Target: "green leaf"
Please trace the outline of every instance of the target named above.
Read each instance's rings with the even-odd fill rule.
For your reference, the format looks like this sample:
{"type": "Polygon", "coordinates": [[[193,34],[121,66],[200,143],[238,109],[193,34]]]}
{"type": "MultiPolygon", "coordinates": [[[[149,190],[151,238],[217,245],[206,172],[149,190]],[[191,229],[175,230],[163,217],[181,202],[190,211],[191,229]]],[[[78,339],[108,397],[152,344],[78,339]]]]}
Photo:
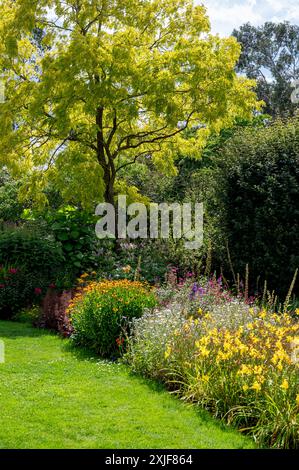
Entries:
{"type": "Polygon", "coordinates": [[[70,234],[73,239],[75,239],[79,238],[80,234],[80,232],[78,231],[74,231],[76,230],[72,231],[71,232],[70,234]]]}
{"type": "Polygon", "coordinates": [[[69,239],[69,235],[66,233],[61,233],[57,235],[57,238],[61,241],[65,241],[69,239]]]}
{"type": "Polygon", "coordinates": [[[65,243],[63,246],[64,249],[69,252],[73,250],[73,245],[69,243],[65,243]]]}

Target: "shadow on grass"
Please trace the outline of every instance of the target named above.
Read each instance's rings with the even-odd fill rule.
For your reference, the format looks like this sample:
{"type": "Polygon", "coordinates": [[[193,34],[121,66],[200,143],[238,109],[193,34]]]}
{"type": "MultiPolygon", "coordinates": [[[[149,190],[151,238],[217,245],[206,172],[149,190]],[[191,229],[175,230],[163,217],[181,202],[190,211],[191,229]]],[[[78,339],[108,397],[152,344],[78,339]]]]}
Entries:
{"type": "Polygon", "coordinates": [[[22,337],[32,337],[47,336],[51,335],[54,336],[58,334],[54,331],[35,327],[29,322],[22,323],[8,320],[0,320],[0,338],[15,339],[22,337]]]}
{"type": "MultiPolygon", "coordinates": [[[[192,409],[196,412],[200,418],[201,422],[208,423],[215,425],[216,424],[221,429],[225,431],[231,431],[232,427],[228,426],[222,421],[212,417],[211,413],[203,408],[202,408],[197,404],[190,401],[187,401],[181,397],[177,391],[171,390],[167,388],[166,384],[159,380],[152,379],[133,372],[129,370],[129,374],[130,378],[137,381],[142,384],[146,385],[152,392],[165,394],[166,393],[170,396],[175,400],[180,402],[185,407],[192,409]]],[[[129,366],[125,365],[128,369],[129,369],[129,366]]]]}
{"type": "Polygon", "coordinates": [[[62,343],[62,348],[66,353],[70,353],[74,356],[75,356],[77,360],[88,361],[97,363],[101,360],[106,360],[107,361],[109,360],[104,359],[99,356],[92,350],[81,346],[79,347],[72,342],[71,340],[67,339],[62,343]]]}
{"type": "MultiPolygon", "coordinates": [[[[171,398],[175,402],[180,404],[183,408],[192,410],[197,416],[199,420],[199,425],[203,425],[209,426],[212,428],[217,428],[218,430],[227,434],[231,434],[233,432],[238,432],[238,427],[225,423],[225,421],[219,418],[213,417],[211,411],[204,408],[195,402],[188,401],[182,398],[178,392],[171,390],[161,381],[145,377],[137,373],[130,371],[129,366],[125,364],[124,365],[128,370],[128,375],[131,380],[136,380],[137,384],[142,384],[151,390],[151,392],[158,394],[168,394],[171,398]]],[[[248,444],[250,441],[250,437],[245,434],[240,432],[244,439],[248,439],[248,444]]],[[[240,450],[245,447],[241,444],[240,444],[240,450]]]]}

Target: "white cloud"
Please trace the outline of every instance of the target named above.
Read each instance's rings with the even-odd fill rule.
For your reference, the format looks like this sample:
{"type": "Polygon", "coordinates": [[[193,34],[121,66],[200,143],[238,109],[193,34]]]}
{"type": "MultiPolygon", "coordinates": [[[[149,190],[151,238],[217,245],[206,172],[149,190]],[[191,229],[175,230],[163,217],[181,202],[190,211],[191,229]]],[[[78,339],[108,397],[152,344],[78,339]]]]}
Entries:
{"type": "Polygon", "coordinates": [[[204,4],[207,8],[208,14],[210,18],[213,33],[218,33],[222,36],[230,35],[234,28],[237,28],[243,24],[249,22],[256,26],[262,24],[267,21],[271,21],[278,22],[286,20],[299,25],[299,13],[298,0],[269,0],[194,0],[198,4],[204,4]]]}

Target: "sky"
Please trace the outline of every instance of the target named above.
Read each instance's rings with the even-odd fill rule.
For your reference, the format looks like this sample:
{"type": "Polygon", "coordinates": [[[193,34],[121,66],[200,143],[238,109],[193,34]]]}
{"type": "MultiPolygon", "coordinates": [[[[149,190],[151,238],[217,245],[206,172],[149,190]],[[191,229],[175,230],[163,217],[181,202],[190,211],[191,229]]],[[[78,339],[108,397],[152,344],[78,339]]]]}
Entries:
{"type": "Polygon", "coordinates": [[[194,0],[198,4],[203,4],[207,7],[208,13],[211,23],[213,33],[218,33],[222,36],[230,35],[234,28],[237,28],[248,21],[255,26],[260,25],[267,21],[279,22],[286,20],[294,24],[299,25],[299,0],[194,0]]]}

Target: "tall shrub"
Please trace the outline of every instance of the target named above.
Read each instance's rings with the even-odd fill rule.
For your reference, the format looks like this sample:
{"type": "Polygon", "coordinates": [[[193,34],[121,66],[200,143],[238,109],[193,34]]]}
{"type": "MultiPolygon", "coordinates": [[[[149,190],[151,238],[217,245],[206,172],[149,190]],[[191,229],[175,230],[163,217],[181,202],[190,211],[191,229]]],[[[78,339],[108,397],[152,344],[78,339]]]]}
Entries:
{"type": "Polygon", "coordinates": [[[279,121],[264,128],[253,129],[247,128],[228,141],[218,162],[214,180],[216,191],[216,204],[212,210],[217,214],[222,240],[222,247],[228,242],[233,266],[236,272],[244,273],[246,264],[249,263],[252,280],[260,276],[268,281],[268,285],[280,294],[285,295],[295,270],[299,264],[299,116],[286,122],[279,121]]]}

